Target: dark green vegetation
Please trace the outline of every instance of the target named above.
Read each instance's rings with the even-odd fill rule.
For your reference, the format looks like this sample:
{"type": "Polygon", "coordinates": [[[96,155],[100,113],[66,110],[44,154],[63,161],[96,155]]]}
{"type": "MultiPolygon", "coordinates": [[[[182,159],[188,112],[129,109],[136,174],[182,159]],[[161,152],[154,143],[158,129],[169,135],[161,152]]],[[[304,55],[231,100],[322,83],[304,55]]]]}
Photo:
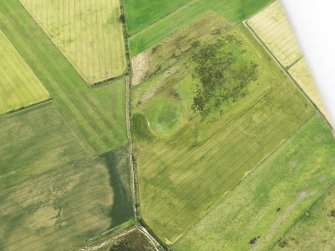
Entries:
{"type": "Polygon", "coordinates": [[[107,153],[100,157],[90,157],[72,162],[21,183],[13,188],[0,191],[1,226],[0,235],[0,250],[58,250],[60,246],[65,250],[77,249],[85,245],[92,238],[100,238],[101,234],[127,221],[133,217],[130,190],[130,183],[127,148],[121,148],[114,151],[107,153]]]}
{"type": "Polygon", "coordinates": [[[149,49],[145,52],[138,55],[132,58],[133,75],[132,76],[132,84],[137,85],[159,71],[177,63],[180,58],[184,55],[194,51],[200,44],[207,40],[217,38],[231,26],[223,21],[221,17],[214,13],[207,13],[207,14],[193,21],[185,28],[175,33],[165,40],[149,49]]]}
{"type": "MultiPolygon", "coordinates": [[[[327,250],[333,250],[335,243],[334,231],[335,227],[335,188],[333,185],[314,205],[303,213],[303,214],[295,224],[280,240],[274,250],[278,251],[283,250],[308,250],[312,251],[327,250]]],[[[334,165],[332,165],[333,169],[334,165]]],[[[334,163],[334,156],[333,161],[334,163]]]]}
{"type": "Polygon", "coordinates": [[[242,41],[232,35],[226,35],[219,39],[213,43],[204,45],[191,56],[196,65],[194,71],[194,78],[198,79],[199,83],[197,86],[196,94],[193,100],[192,109],[196,112],[200,112],[203,117],[205,117],[217,110],[219,110],[221,117],[224,113],[221,107],[224,103],[235,102],[246,95],[248,91],[247,87],[251,83],[257,80],[257,67],[259,66],[252,61],[252,57],[242,46],[242,41]]]}
{"type": "MultiPolygon", "coordinates": [[[[251,249],[260,250],[270,250],[299,217],[324,191],[335,180],[335,142],[328,124],[318,115],[311,118],[293,137],[287,140],[265,161],[254,171],[249,175],[234,189],[217,202],[213,208],[183,236],[172,248],[176,250],[245,250],[251,249]],[[248,244],[250,240],[257,236],[261,236],[254,245],[248,244]]],[[[334,206],[334,197],[326,195],[327,204],[318,203],[316,211],[310,210],[309,217],[303,216],[302,221],[282,239],[287,239],[292,250],[332,250],[324,247],[333,247],[333,234],[334,218],[329,216],[334,206]],[[297,245],[289,238],[293,238],[300,243],[297,245]],[[322,223],[316,219],[322,214],[322,223]],[[327,244],[323,245],[323,240],[327,240],[327,244]]]]}
{"type": "MultiPolygon", "coordinates": [[[[258,64],[258,78],[248,84],[248,92],[233,103],[228,102],[221,105],[226,114],[216,120],[210,120],[216,113],[211,111],[205,120],[198,115],[193,113],[191,108],[198,80],[192,77],[197,65],[192,60],[192,49],[178,57],[178,63],[170,67],[164,68],[153,75],[133,90],[133,111],[143,114],[148,120],[147,124],[151,130],[155,131],[155,138],[148,141],[136,141],[136,153],[139,175],[141,207],[144,219],[157,235],[170,245],[175,242],[207,213],[210,208],[226,193],[236,186],[246,174],[256,167],[288,138],[292,136],[315,112],[313,108],[294,85],[278,68],[274,61],[264,51],[244,27],[238,26],[228,31],[222,36],[235,37],[239,43],[231,45],[240,61],[236,68],[229,69],[228,75],[234,77],[232,70],[238,70],[240,65],[258,64]],[[168,104],[172,103],[178,106],[181,115],[174,130],[168,136],[154,129],[160,126],[158,120],[152,119],[151,103],[157,100],[168,104]]],[[[202,42],[194,48],[206,48],[207,42],[202,42]]],[[[221,51],[222,55],[218,55],[212,59],[224,57],[225,50],[221,51]]],[[[155,105],[159,115],[160,105],[155,105]]],[[[168,42],[163,41],[159,48],[168,42]]]]}
{"type": "Polygon", "coordinates": [[[149,240],[140,230],[136,229],[121,237],[116,240],[110,245],[106,247],[99,249],[100,251],[104,250],[109,251],[154,251],[156,250],[153,246],[151,242],[149,240]]]}
{"type": "MultiPolygon", "coordinates": [[[[130,39],[130,44],[131,54],[135,55],[147,49],[163,40],[177,31],[185,27],[191,22],[200,18],[208,12],[214,12],[224,18],[231,23],[238,23],[251,15],[273,0],[219,0],[196,0],[187,5],[187,8],[183,8],[158,21],[132,36],[130,39]]],[[[138,9],[131,10],[131,5],[128,9],[129,12],[135,12],[139,10],[139,15],[143,15],[143,13],[138,9]]],[[[157,2],[151,0],[151,4],[157,2]]],[[[127,0],[126,2],[126,10],[127,8],[127,0]]]]}
{"type": "Polygon", "coordinates": [[[192,0],[163,0],[159,1],[143,0],[124,0],[125,7],[125,11],[128,31],[130,35],[131,35],[143,29],[159,19],[164,17],[192,0]]]}
{"type": "Polygon", "coordinates": [[[112,232],[116,228],[121,229],[133,223],[133,214],[131,197],[125,111],[126,107],[125,80],[121,79],[92,88],[88,87],[75,70],[17,0],[10,1],[0,0],[0,28],[48,91],[53,101],[14,113],[0,116],[0,250],[57,250],[61,247],[65,250],[80,249],[91,239],[98,240],[106,232],[112,232]]]}

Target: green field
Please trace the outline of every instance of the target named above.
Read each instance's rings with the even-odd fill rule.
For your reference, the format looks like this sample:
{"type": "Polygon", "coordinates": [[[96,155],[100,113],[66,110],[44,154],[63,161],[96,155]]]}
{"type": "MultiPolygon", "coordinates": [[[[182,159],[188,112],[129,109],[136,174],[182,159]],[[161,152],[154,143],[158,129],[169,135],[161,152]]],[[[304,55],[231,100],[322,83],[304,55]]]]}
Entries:
{"type": "Polygon", "coordinates": [[[58,109],[64,119],[64,123],[74,131],[78,138],[83,138],[96,152],[101,153],[123,145],[127,143],[126,125],[125,116],[125,82],[123,78],[119,80],[98,88],[89,89],[85,83],[78,74],[35,22],[18,1],[9,1],[0,0],[0,27],[8,38],[45,86],[54,100],[58,109]]]}
{"type": "Polygon", "coordinates": [[[278,68],[274,61],[265,52],[244,27],[238,26],[225,33],[239,38],[242,42],[242,51],[246,51],[251,59],[259,65],[259,78],[250,85],[248,94],[234,103],[228,103],[224,105],[224,115],[220,118],[216,118],[211,115],[205,119],[193,114],[190,108],[194,93],[195,81],[192,77],[192,64],[189,57],[180,60],[180,64],[174,66],[174,74],[167,74],[170,68],[156,74],[140,85],[133,89],[133,114],[143,114],[147,122],[147,128],[143,122],[133,121],[133,130],[135,134],[137,164],[139,168],[140,198],[143,217],[156,234],[169,244],[173,243],[205,214],[209,208],[227,192],[236,186],[249,171],[254,168],[281,145],[285,140],[293,135],[314,113],[313,108],[297,89],[278,68]],[[157,120],[156,114],[162,116],[170,114],[161,111],[172,102],[180,108],[172,108],[175,112],[180,111],[174,126],[168,125],[169,130],[161,132],[156,128],[164,128],[165,119],[157,120]],[[150,137],[142,138],[137,132],[147,130],[150,137]],[[152,106],[152,102],[160,102],[160,105],[152,106]],[[165,100],[169,100],[165,106],[161,103],[165,100]],[[153,107],[157,108],[155,112],[153,107]]]}
{"type": "Polygon", "coordinates": [[[60,0],[56,1],[48,0],[21,0],[22,3],[41,26],[52,40],[59,48],[86,81],[91,84],[122,75],[126,69],[126,64],[122,24],[120,20],[120,8],[118,0],[106,1],[108,0],[94,0],[86,1],[60,0]]]}
{"type": "Polygon", "coordinates": [[[132,55],[136,55],[149,48],[186,26],[191,22],[203,16],[206,12],[213,11],[225,18],[225,19],[231,23],[238,23],[256,12],[272,1],[270,0],[241,0],[237,1],[225,0],[199,0],[197,1],[192,1],[187,7],[172,13],[168,16],[158,21],[132,36],[130,38],[130,49],[132,55]]]}
{"type": "Polygon", "coordinates": [[[125,0],[124,2],[125,8],[125,12],[127,24],[128,32],[131,35],[143,29],[154,22],[168,15],[172,12],[188,3],[193,0],[164,0],[160,1],[140,0],[136,1],[130,0],[125,0]]]}
{"type": "Polygon", "coordinates": [[[130,175],[126,119],[126,84],[123,78],[89,89],[86,83],[19,2],[0,0],[0,28],[30,68],[50,93],[53,101],[12,113],[0,115],[0,209],[2,213],[0,217],[0,250],[71,250],[81,248],[91,240],[98,240],[105,237],[104,232],[113,233],[134,223],[130,187],[130,175]]]}
{"type": "Polygon", "coordinates": [[[70,129],[65,126],[60,114],[53,103],[41,107],[27,110],[0,117],[0,158],[1,162],[0,175],[0,190],[19,184],[32,178],[40,174],[77,159],[83,158],[88,154],[93,153],[89,147],[82,144],[76,139],[70,129]]]}
{"type": "Polygon", "coordinates": [[[335,221],[334,216],[335,215],[334,184],[312,207],[307,210],[303,214],[294,225],[280,240],[274,250],[309,250],[313,251],[326,250],[332,250],[335,245],[334,233],[335,221]]]}
{"type": "Polygon", "coordinates": [[[128,169],[128,155],[127,148],[120,148],[115,151],[107,153],[97,158],[91,157],[76,161],[45,173],[20,184],[10,189],[2,190],[0,194],[1,225],[0,236],[0,250],[77,250],[85,245],[92,238],[100,238],[102,233],[122,223],[128,222],[133,217],[130,190],[130,179],[128,169]]]}
{"type": "Polygon", "coordinates": [[[1,74],[0,83],[0,114],[3,113],[22,108],[47,100],[50,97],[47,91],[39,80],[34,74],[26,63],[11,44],[0,29],[0,45],[1,49],[0,54],[0,76],[1,74]]]}
{"type": "Polygon", "coordinates": [[[333,132],[323,117],[288,74],[256,38],[244,20],[253,16],[265,35],[278,31],[272,38],[286,50],[276,48],[285,62],[291,66],[299,57],[288,48],[292,37],[285,18],[278,5],[271,0],[174,0],[168,1],[120,0],[0,0],[0,118],[0,250],[137,250],[158,250],[157,242],[176,251],[229,250],[265,250],[287,248],[291,250],[330,250],[334,244],[333,232],[335,215],[334,193],[335,167],[335,144],[333,132]],[[291,35],[281,40],[279,34],[291,35]]]}
{"type": "MultiPolygon", "coordinates": [[[[243,180],[240,185],[226,195],[198,222],[173,246],[173,250],[269,250],[291,226],[294,221],[315,201],[329,184],[334,183],[335,173],[335,164],[334,160],[335,152],[335,143],[330,129],[323,119],[318,115],[311,118],[292,138],[288,140],[260,166],[243,180]],[[257,236],[261,236],[254,245],[249,244],[250,240],[257,236]]],[[[328,240],[327,245],[331,245],[333,238],[333,230],[334,222],[333,218],[327,216],[334,206],[334,200],[327,195],[327,208],[321,207],[326,204],[318,204],[316,211],[310,210],[310,218],[304,217],[285,238],[289,240],[289,247],[293,250],[332,250],[324,247],[322,243],[324,239],[328,240]],[[301,245],[294,245],[294,241],[290,241],[290,237],[295,238],[301,245]],[[323,217],[321,223],[317,220],[319,216],[323,217]],[[321,231],[330,227],[325,231],[321,231]]],[[[281,249],[277,250],[287,250],[287,248],[281,249]]]]}

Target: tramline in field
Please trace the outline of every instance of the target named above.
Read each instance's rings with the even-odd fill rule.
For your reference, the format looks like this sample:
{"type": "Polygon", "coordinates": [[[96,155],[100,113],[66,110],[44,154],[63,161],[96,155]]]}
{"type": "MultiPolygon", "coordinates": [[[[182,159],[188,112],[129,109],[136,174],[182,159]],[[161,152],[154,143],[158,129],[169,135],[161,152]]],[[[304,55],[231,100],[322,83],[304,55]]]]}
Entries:
{"type": "Polygon", "coordinates": [[[287,16],[286,16],[279,0],[277,0],[260,12],[248,20],[248,23],[256,33],[262,40],[267,46],[274,55],[284,67],[288,67],[296,62],[302,55],[301,51],[299,47],[294,34],[288,20],[287,16]]]}
{"type": "Polygon", "coordinates": [[[81,75],[89,84],[93,84],[108,79],[117,77],[123,74],[126,69],[126,65],[124,41],[120,8],[118,0],[90,0],[86,1],[66,0],[60,0],[56,1],[48,0],[21,0],[21,2],[30,13],[46,32],[51,39],[55,43],[81,75]]]}
{"type": "Polygon", "coordinates": [[[23,108],[46,100],[49,98],[49,94],[42,84],[6,37],[4,33],[0,30],[0,76],[1,74],[0,83],[0,114],[23,108]]]}
{"type": "Polygon", "coordinates": [[[278,0],[24,0],[0,0],[0,145],[0,250],[170,250],[176,251],[268,250],[275,246],[308,247],[319,238],[331,242],[333,223],[328,220],[335,215],[335,208],[325,210],[333,201],[328,199],[310,210],[315,216],[308,232],[304,214],[335,180],[335,144],[331,129],[320,112],[324,110],[304,60],[278,0]],[[302,233],[314,234],[307,244],[293,246],[293,238],[299,242],[306,240],[302,233]],[[53,101],[22,109],[50,97],[53,101]],[[314,221],[321,214],[321,224],[314,221]]]}

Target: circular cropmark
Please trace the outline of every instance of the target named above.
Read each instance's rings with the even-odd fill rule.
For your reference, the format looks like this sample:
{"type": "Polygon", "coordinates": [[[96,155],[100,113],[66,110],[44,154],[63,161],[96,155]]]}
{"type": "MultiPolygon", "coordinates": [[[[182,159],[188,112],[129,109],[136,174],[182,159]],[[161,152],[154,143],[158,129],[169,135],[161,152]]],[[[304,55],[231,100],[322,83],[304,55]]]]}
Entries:
{"type": "Polygon", "coordinates": [[[156,97],[147,103],[145,110],[150,127],[158,136],[168,136],[174,133],[181,127],[183,123],[183,119],[182,112],[180,105],[176,102],[167,98],[161,97],[156,97]]]}

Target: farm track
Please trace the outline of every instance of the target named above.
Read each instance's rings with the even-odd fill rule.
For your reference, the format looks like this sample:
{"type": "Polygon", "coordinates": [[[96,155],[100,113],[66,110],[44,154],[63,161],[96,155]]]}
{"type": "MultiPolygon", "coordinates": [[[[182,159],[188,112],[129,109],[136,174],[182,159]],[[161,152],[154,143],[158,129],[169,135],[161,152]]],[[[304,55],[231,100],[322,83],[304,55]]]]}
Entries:
{"type": "MultiPolygon", "coordinates": [[[[137,168],[135,160],[134,147],[132,134],[131,123],[131,101],[132,73],[131,60],[130,56],[128,35],[127,30],[126,23],[123,24],[125,46],[126,44],[126,55],[128,63],[129,69],[129,75],[125,76],[126,84],[126,119],[127,133],[129,148],[129,159],[131,178],[131,189],[133,201],[133,208],[135,215],[135,219],[138,225],[139,223],[138,229],[144,233],[150,240],[153,243],[156,250],[170,250],[164,244],[157,236],[154,237],[152,229],[146,229],[150,227],[148,227],[143,220],[141,212],[139,191],[138,182],[138,175],[137,168]]],[[[124,15],[124,4],[123,0],[120,0],[121,14],[124,15]]]]}

